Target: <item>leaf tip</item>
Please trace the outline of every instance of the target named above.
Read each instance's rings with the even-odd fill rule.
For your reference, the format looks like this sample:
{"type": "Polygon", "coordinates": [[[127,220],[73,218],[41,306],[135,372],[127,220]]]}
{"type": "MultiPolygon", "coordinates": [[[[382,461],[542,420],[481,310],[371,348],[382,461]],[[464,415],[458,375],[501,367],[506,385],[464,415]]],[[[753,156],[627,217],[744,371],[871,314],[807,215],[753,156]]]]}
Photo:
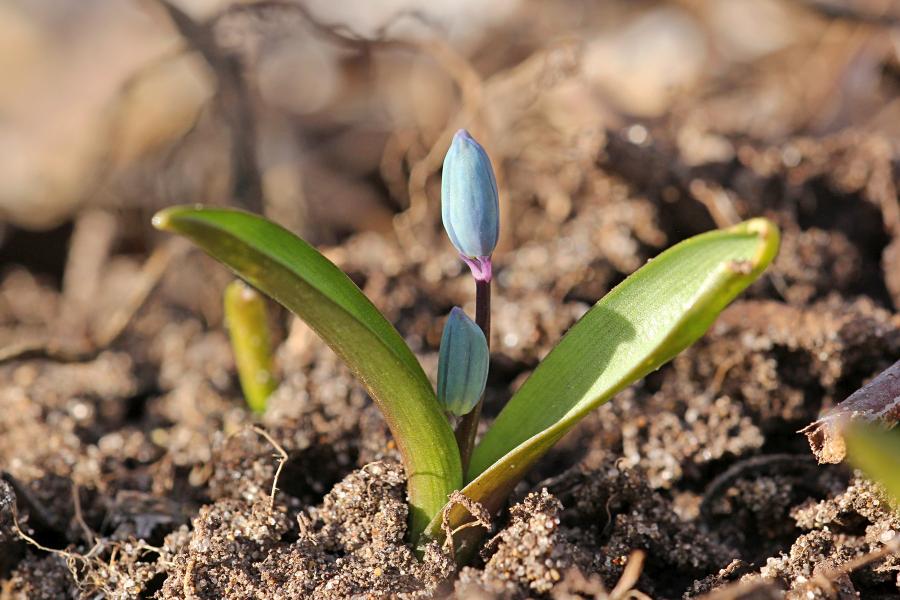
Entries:
{"type": "Polygon", "coordinates": [[[159,211],[153,216],[151,222],[154,228],[161,230],[168,230],[170,226],[172,208],[168,208],[159,211]]]}
{"type": "MultiPolygon", "coordinates": [[[[732,227],[730,231],[734,233],[751,234],[757,237],[760,243],[756,251],[749,261],[751,268],[751,273],[755,275],[760,273],[770,264],[777,254],[780,246],[780,231],[776,224],[766,218],[758,217],[746,221],[732,227]]],[[[741,272],[747,268],[742,267],[741,272]]]]}
{"type": "Polygon", "coordinates": [[[157,212],[152,218],[151,222],[154,228],[164,231],[176,231],[178,222],[182,218],[192,213],[203,209],[205,207],[201,204],[193,205],[179,205],[168,207],[157,212]]]}

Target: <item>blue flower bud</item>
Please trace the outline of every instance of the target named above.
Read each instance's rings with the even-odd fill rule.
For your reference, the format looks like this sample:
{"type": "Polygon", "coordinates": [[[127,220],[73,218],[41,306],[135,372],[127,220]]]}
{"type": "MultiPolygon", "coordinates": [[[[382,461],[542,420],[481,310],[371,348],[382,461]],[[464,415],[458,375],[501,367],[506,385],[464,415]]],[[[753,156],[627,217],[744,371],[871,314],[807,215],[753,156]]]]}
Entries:
{"type": "Polygon", "coordinates": [[[450,413],[459,416],[469,413],[476,405],[484,393],[489,367],[489,351],[486,339],[481,329],[459,307],[454,307],[445,324],[440,345],[437,388],[437,397],[442,406],[450,413]]]}
{"type": "Polygon", "coordinates": [[[490,159],[480,144],[473,139],[466,130],[459,130],[455,135],[443,162],[442,181],[442,221],[451,241],[463,258],[473,269],[474,274],[479,277],[476,267],[489,259],[497,243],[499,232],[499,211],[497,186],[490,159]]]}

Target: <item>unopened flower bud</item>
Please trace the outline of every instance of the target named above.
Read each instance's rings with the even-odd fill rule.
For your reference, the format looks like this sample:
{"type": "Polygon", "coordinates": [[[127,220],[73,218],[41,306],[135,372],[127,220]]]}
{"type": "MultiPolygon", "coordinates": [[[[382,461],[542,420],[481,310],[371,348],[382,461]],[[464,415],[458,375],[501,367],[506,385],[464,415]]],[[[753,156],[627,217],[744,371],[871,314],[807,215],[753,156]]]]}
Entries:
{"type": "Polygon", "coordinates": [[[445,324],[440,345],[437,388],[437,397],[444,409],[458,417],[469,413],[479,401],[484,392],[489,368],[489,352],[486,339],[481,329],[459,307],[454,307],[445,324]]]}
{"type": "Polygon", "coordinates": [[[455,135],[443,162],[441,198],[443,224],[451,241],[465,261],[469,264],[476,279],[487,281],[491,280],[491,268],[490,257],[496,246],[499,234],[499,211],[497,185],[490,159],[481,145],[471,137],[467,131],[461,129],[455,135]]]}

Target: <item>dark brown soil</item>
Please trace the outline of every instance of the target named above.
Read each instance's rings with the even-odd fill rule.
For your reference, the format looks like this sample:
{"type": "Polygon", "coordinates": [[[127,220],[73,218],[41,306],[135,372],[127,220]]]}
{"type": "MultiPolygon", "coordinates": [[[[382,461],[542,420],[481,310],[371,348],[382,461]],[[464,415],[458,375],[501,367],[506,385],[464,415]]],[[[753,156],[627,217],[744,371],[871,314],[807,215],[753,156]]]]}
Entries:
{"type": "MultiPolygon", "coordinates": [[[[115,213],[116,235],[108,253],[77,242],[79,222],[41,233],[10,230],[0,268],[0,599],[119,598],[500,598],[607,599],[621,578],[620,600],[631,587],[653,598],[846,598],[900,598],[900,556],[861,561],[900,534],[900,521],[877,487],[843,465],[818,466],[799,430],[900,358],[900,211],[897,207],[900,155],[892,134],[859,117],[812,123],[796,105],[776,106],[764,125],[745,114],[791,75],[791,56],[782,56],[734,86],[697,93],[659,117],[633,123],[585,108],[585,99],[560,83],[571,81],[574,58],[563,47],[537,66],[510,74],[524,55],[475,66],[505,76],[485,84],[487,97],[516,106],[511,115],[490,114],[487,139],[503,173],[504,237],[496,259],[491,370],[485,411],[488,420],[588,306],[659,251],[686,237],[743,218],[765,215],[782,227],[783,247],[773,267],[724,313],[699,343],[598,410],[559,444],[515,491],[510,508],[497,517],[479,558],[460,571],[436,544],[420,562],[405,541],[404,474],[383,419],[344,365],[301,323],[272,306],[281,385],[258,424],[243,405],[221,316],[220,297],[230,276],[203,254],[149,232],[147,207],[115,213]],[[524,89],[556,98],[519,105],[509,99],[524,89]],[[120,334],[97,342],[125,314],[120,334]],[[272,498],[281,449],[287,454],[272,498]],[[150,290],[144,302],[129,302],[139,289],[150,290]]],[[[337,218],[320,196],[310,201],[323,226],[306,228],[311,240],[336,242],[325,249],[397,326],[433,378],[443,316],[455,304],[474,312],[471,281],[440,230],[436,178],[405,188],[428,149],[420,139],[393,165],[387,151],[402,138],[379,138],[386,162],[366,161],[365,144],[353,165],[342,165],[359,139],[333,121],[319,126],[331,184],[342,167],[365,175],[353,184],[383,203],[369,215],[337,218]]],[[[878,64],[891,73],[882,92],[895,95],[896,57],[878,64]]]]}

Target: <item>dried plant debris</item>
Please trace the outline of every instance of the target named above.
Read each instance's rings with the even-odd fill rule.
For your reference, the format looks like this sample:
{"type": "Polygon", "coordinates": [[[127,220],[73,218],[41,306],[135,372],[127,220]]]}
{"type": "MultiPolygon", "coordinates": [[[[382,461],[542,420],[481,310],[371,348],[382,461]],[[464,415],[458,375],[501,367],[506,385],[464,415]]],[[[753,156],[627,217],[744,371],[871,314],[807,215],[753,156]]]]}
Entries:
{"type": "Polygon", "coordinates": [[[156,547],[134,538],[115,542],[100,537],[83,553],[72,550],[56,550],[41,545],[22,531],[18,534],[33,547],[10,575],[7,591],[11,598],[46,600],[61,598],[91,598],[96,597],[129,598],[149,597],[158,591],[166,577],[166,569],[171,568],[171,559],[179,546],[185,542],[182,532],[176,532],[166,538],[161,546],[156,547]],[[42,554],[32,553],[36,547],[42,554]]]}
{"type": "Polygon", "coordinates": [[[850,423],[855,421],[877,423],[890,427],[895,426],[900,419],[900,361],[897,361],[819,419],[802,430],[807,437],[813,452],[820,463],[840,463],[846,455],[846,445],[843,439],[842,430],[850,423]]]}

